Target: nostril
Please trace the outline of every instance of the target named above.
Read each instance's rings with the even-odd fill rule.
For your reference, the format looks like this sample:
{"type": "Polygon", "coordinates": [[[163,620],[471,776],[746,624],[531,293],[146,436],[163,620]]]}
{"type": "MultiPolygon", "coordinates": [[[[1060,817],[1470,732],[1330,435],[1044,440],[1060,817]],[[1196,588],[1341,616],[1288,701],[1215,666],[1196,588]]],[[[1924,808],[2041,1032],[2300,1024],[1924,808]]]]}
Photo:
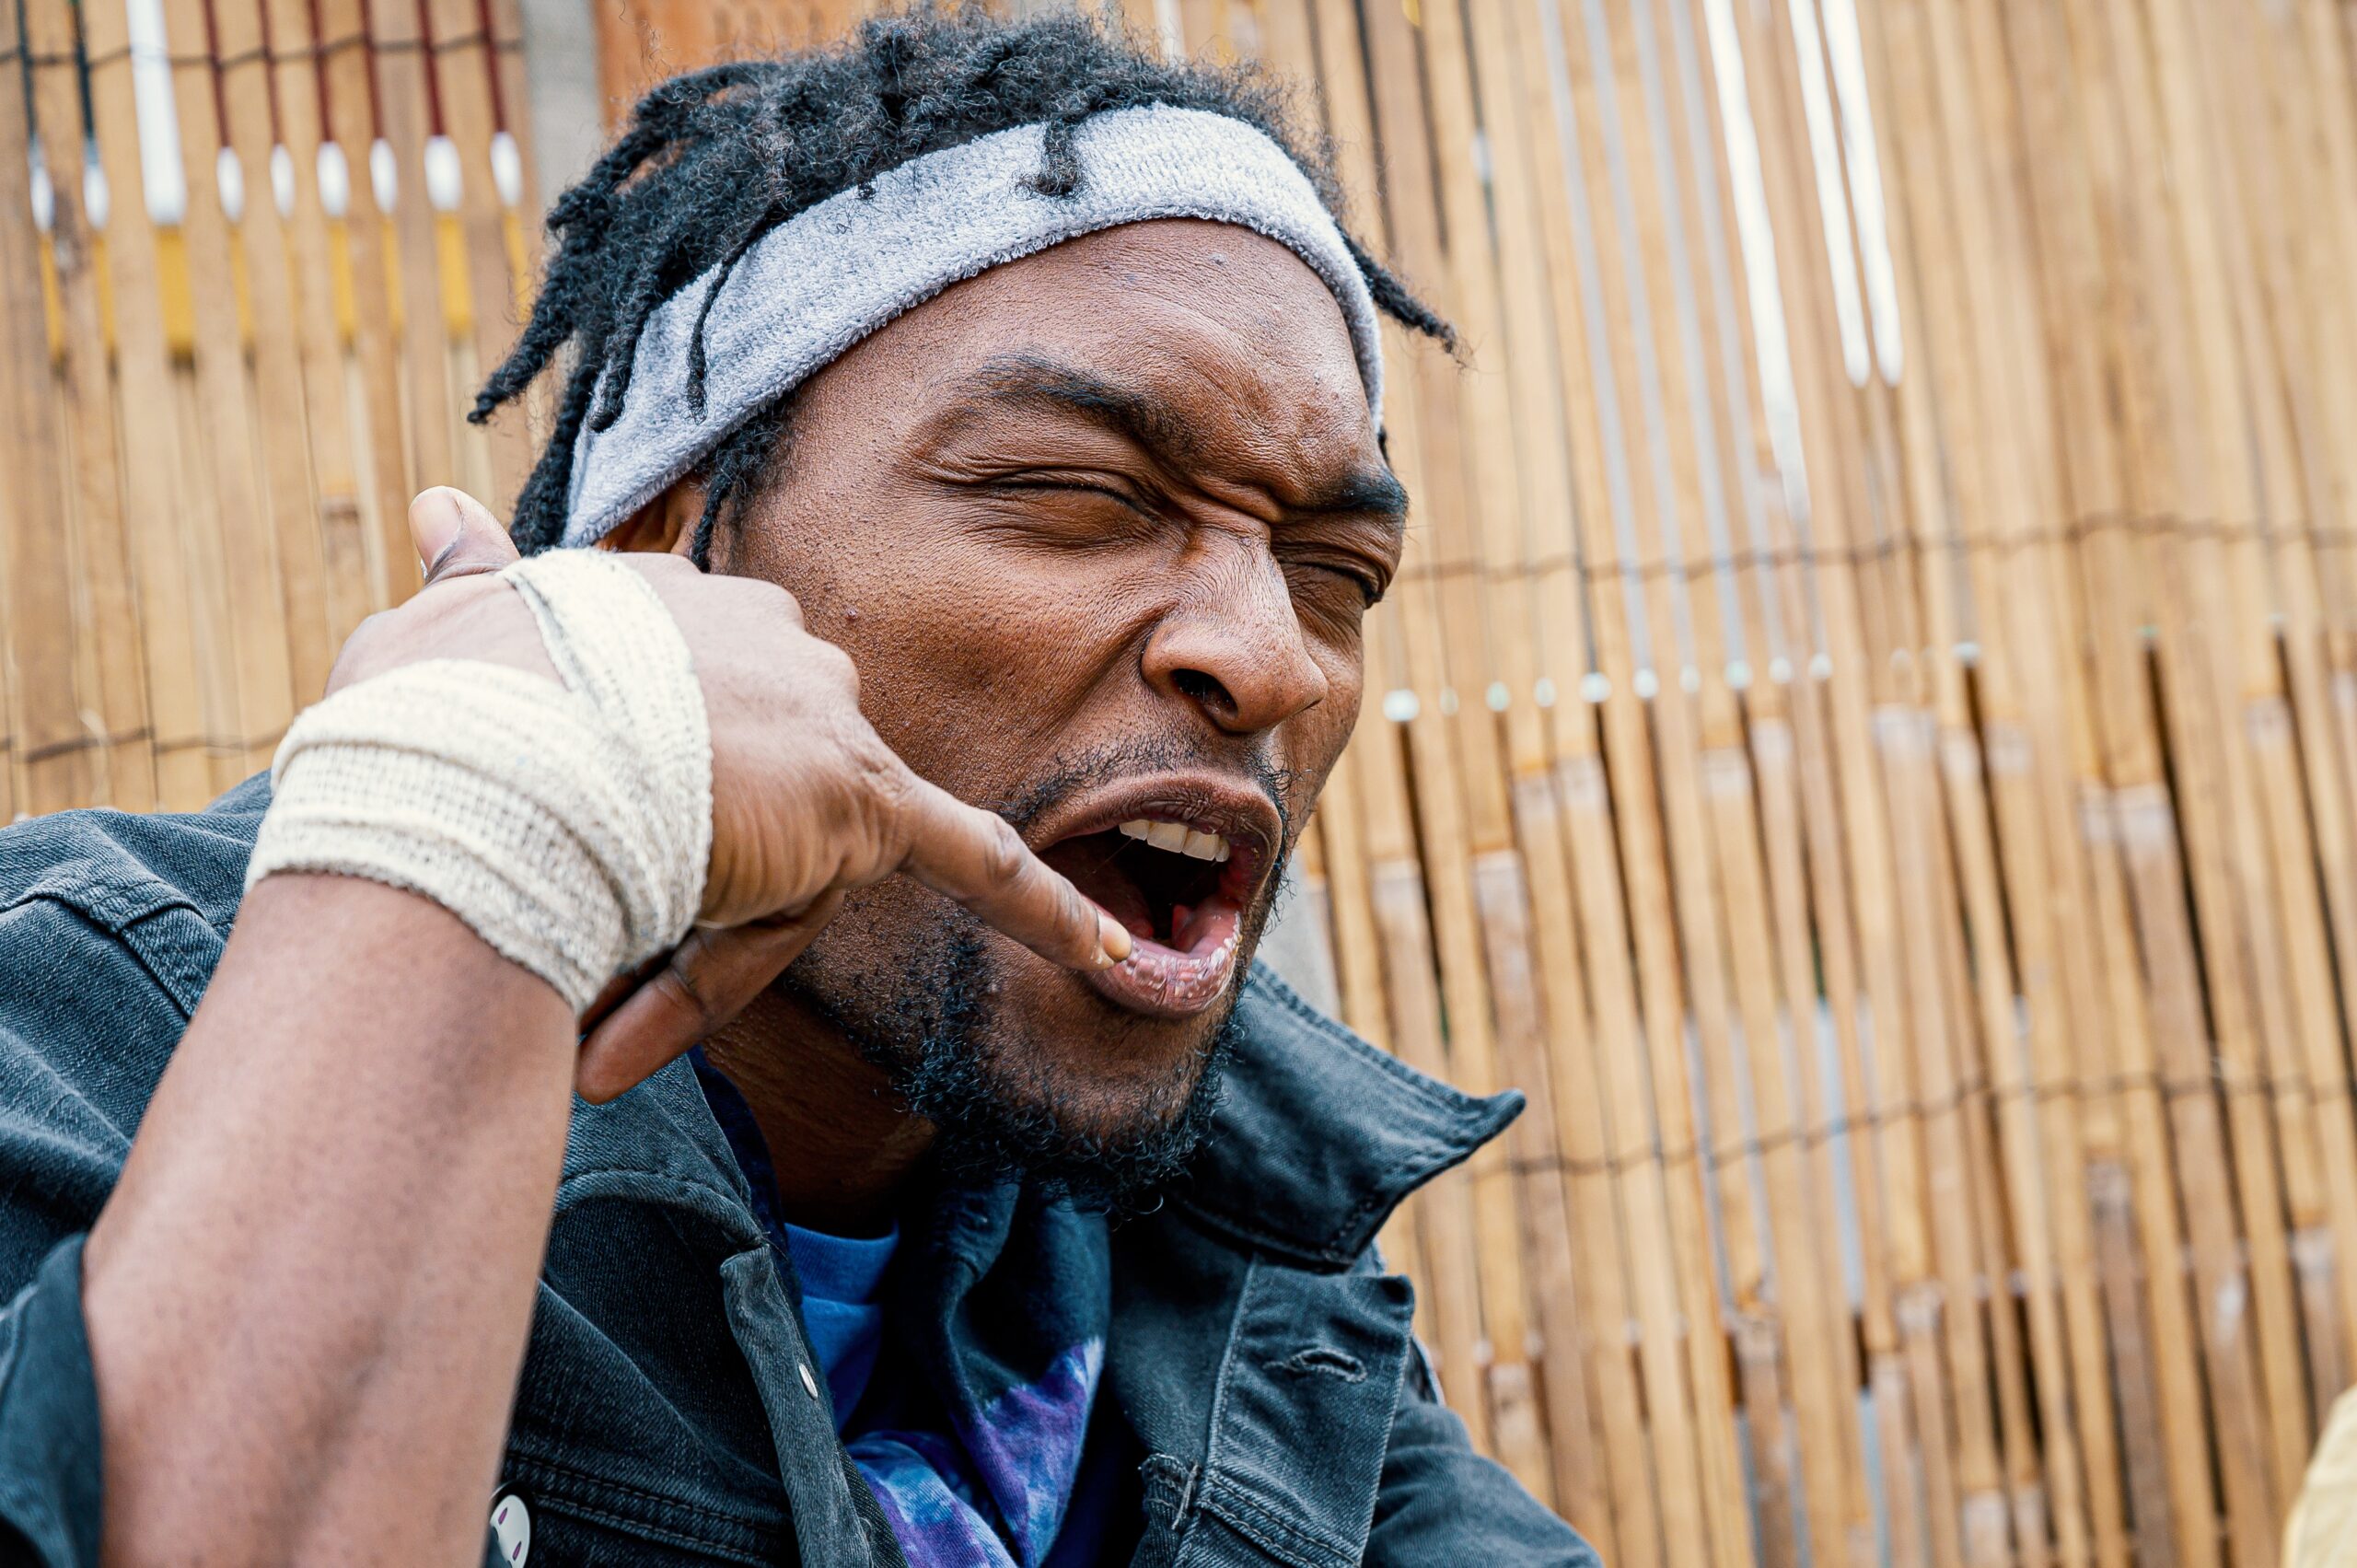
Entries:
{"type": "Polygon", "coordinates": [[[1200,670],[1182,668],[1173,673],[1172,681],[1184,694],[1211,710],[1223,715],[1233,714],[1237,706],[1234,697],[1217,679],[1200,670]]]}

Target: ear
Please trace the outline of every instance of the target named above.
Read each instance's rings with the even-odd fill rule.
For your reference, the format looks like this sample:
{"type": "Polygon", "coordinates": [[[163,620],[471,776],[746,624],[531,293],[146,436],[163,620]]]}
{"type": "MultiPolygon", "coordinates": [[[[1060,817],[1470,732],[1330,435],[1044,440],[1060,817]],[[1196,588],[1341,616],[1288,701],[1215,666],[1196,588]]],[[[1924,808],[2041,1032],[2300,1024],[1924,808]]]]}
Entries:
{"type": "Polygon", "coordinates": [[[687,554],[692,546],[697,524],[703,511],[705,488],[700,480],[690,479],[674,484],[618,525],[600,540],[598,548],[634,552],[687,554]]]}

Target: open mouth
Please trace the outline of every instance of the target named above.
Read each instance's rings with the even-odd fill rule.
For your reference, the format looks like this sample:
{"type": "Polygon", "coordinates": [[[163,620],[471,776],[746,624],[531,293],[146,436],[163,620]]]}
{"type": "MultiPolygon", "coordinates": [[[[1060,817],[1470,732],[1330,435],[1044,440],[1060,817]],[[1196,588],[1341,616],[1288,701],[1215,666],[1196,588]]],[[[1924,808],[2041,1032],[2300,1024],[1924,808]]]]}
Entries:
{"type": "Polygon", "coordinates": [[[1135,1010],[1167,1017],[1198,1013],[1224,995],[1233,976],[1244,914],[1259,886],[1264,855],[1255,842],[1202,821],[1140,815],[1102,830],[1070,836],[1042,849],[1041,857],[1123,924],[1137,941],[1131,958],[1088,978],[1111,1000],[1135,1010]]]}

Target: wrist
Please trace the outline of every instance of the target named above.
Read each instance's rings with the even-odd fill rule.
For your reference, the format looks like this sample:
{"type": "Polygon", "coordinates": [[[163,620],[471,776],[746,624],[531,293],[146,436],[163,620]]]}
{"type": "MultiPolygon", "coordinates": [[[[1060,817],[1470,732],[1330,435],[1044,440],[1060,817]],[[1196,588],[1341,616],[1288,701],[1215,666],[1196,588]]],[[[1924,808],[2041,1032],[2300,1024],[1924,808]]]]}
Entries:
{"type": "Polygon", "coordinates": [[[584,552],[561,552],[510,569],[564,687],[502,664],[445,659],[409,664],[345,689],[302,714],[285,736],[273,768],[274,798],[249,866],[248,888],[278,872],[318,872],[356,877],[407,889],[442,905],[498,952],[552,984],[578,1015],[614,975],[668,951],[688,929],[701,902],[711,842],[711,738],[686,644],[655,592],[625,563],[584,552]]]}

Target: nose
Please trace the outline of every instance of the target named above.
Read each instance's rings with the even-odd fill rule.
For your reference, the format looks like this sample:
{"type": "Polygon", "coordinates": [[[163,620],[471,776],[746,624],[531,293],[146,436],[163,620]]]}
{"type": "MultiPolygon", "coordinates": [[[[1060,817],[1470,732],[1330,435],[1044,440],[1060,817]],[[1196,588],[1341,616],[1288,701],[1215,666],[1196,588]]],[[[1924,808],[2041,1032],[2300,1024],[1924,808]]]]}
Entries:
{"type": "Polygon", "coordinates": [[[1236,541],[1202,563],[1187,595],[1158,625],[1144,648],[1144,674],[1155,690],[1193,703],[1216,728],[1230,735],[1248,736],[1266,731],[1325,700],[1329,682],[1306,643],[1280,566],[1263,544],[1236,541]]]}

